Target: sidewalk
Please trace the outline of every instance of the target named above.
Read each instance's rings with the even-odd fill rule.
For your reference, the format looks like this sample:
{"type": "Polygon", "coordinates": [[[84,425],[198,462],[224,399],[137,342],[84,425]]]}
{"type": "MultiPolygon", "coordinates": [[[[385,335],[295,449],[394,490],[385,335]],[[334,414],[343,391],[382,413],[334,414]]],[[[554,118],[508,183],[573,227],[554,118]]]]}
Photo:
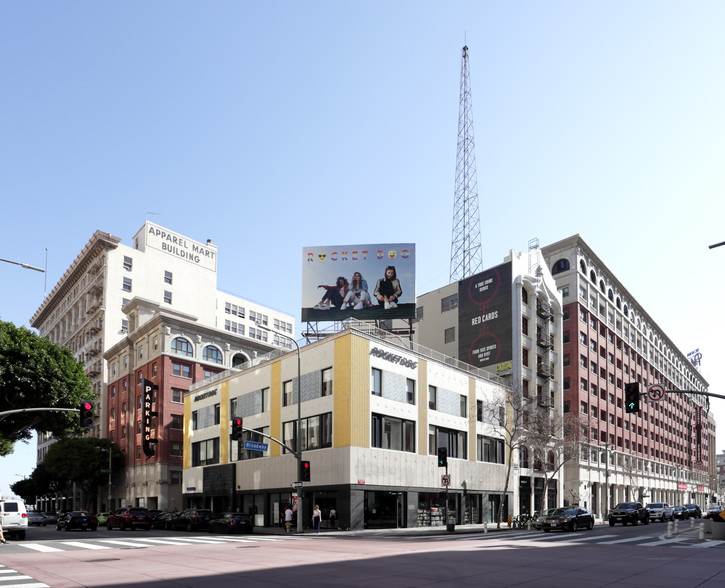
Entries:
{"type": "MultiPolygon", "coordinates": [[[[483,524],[456,525],[452,533],[448,532],[446,525],[435,526],[404,528],[381,528],[358,530],[348,530],[321,528],[320,535],[357,536],[388,534],[394,534],[418,536],[454,534],[459,533],[479,533],[511,531],[526,531],[526,529],[516,529],[510,528],[503,522],[499,530],[496,523],[483,524]]],[[[284,527],[276,526],[272,527],[254,527],[254,533],[285,535],[284,527]]],[[[313,528],[304,528],[302,535],[316,535],[313,528]]],[[[291,535],[298,534],[293,528],[291,535]]],[[[536,531],[532,527],[532,532],[536,531]]]]}

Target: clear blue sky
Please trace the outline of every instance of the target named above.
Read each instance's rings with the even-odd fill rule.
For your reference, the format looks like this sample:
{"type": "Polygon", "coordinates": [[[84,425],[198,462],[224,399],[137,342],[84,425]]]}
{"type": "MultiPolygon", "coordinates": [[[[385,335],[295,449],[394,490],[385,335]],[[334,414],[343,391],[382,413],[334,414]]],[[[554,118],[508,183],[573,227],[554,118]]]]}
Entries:
{"type": "MultiPolygon", "coordinates": [[[[718,1],[482,1],[258,2],[226,1],[84,2],[2,2],[0,20],[3,90],[0,94],[0,257],[44,267],[47,247],[48,290],[55,284],[97,228],[121,237],[127,245],[146,218],[199,241],[211,238],[219,248],[219,288],[299,316],[302,248],[306,246],[382,242],[415,242],[419,294],[448,283],[462,46],[469,46],[484,266],[498,265],[510,249],[522,252],[533,237],[545,245],[579,232],[684,353],[699,347],[712,392],[725,393],[720,362],[725,350],[722,336],[725,248],[708,250],[708,244],[724,241],[725,135],[725,3],[718,1]]],[[[43,298],[44,275],[0,262],[0,318],[26,326],[43,298]]],[[[0,494],[34,466],[34,444],[0,460],[0,494]]],[[[720,422],[719,447],[725,446],[725,400],[712,401],[720,422]]]]}

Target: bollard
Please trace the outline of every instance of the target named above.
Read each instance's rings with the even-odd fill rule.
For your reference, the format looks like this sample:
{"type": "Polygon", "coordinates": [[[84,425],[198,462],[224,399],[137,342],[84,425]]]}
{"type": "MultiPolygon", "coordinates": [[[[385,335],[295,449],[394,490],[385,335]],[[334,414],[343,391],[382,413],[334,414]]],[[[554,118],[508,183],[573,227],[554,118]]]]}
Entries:
{"type": "Polygon", "coordinates": [[[703,521],[701,524],[700,522],[698,537],[699,540],[704,540],[705,530],[705,525],[703,521]]]}
{"type": "Polygon", "coordinates": [[[533,525],[531,520],[530,520],[526,522],[527,526],[527,530],[530,531],[533,529],[533,525]]]}
{"type": "Polygon", "coordinates": [[[695,527],[695,519],[693,518],[694,519],[690,519],[690,528],[692,531],[695,527]]]}
{"type": "Polygon", "coordinates": [[[677,536],[679,532],[679,520],[675,520],[674,523],[673,532],[674,536],[677,536]]]}
{"type": "Polygon", "coordinates": [[[670,520],[667,524],[667,529],[666,538],[671,540],[672,536],[673,522],[671,521],[670,520]]]}

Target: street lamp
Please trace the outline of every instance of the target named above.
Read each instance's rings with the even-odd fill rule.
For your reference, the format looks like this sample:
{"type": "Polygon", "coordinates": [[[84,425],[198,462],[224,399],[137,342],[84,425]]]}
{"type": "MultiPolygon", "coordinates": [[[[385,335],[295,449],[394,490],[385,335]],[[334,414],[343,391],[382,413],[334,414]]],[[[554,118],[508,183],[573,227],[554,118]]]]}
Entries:
{"type": "Polygon", "coordinates": [[[603,514],[603,520],[607,520],[610,501],[609,490],[609,446],[615,447],[613,443],[604,443],[605,453],[605,502],[603,514]]]}
{"type": "Polygon", "coordinates": [[[296,482],[300,484],[298,488],[297,519],[297,533],[302,533],[303,529],[302,518],[302,491],[301,487],[302,471],[302,446],[301,439],[302,435],[301,428],[301,367],[300,348],[297,342],[292,338],[288,338],[283,334],[264,325],[257,321],[257,327],[269,332],[274,333],[285,339],[290,340],[294,343],[296,349],[297,357],[297,428],[295,450],[297,465],[297,478],[296,482]]]}
{"type": "Polygon", "coordinates": [[[9,263],[17,265],[19,265],[24,268],[36,271],[43,273],[45,273],[45,269],[35,267],[28,264],[14,261],[6,259],[0,258],[0,261],[9,263]]]}

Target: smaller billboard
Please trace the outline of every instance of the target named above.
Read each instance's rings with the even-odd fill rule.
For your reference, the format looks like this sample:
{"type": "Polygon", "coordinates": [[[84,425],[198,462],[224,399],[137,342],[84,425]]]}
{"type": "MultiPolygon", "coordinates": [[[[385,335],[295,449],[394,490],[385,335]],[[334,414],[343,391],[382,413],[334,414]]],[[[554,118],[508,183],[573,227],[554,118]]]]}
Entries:
{"type": "Polygon", "coordinates": [[[415,272],[415,245],[408,243],[386,243],[388,244],[305,247],[303,251],[302,284],[302,320],[306,322],[335,321],[351,318],[364,320],[413,319],[416,311],[415,272]]]}

